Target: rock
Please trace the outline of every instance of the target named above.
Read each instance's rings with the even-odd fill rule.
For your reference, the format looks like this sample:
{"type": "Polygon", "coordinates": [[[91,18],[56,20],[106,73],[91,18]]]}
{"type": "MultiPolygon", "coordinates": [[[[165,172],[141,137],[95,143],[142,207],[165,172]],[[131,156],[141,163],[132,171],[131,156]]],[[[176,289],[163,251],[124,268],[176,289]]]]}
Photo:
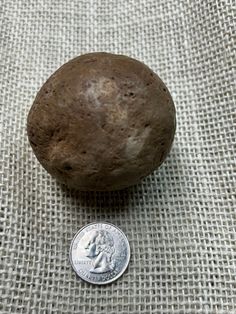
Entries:
{"type": "Polygon", "coordinates": [[[125,56],[106,53],[90,53],[76,58],[65,64],[54,73],[40,89],[29,113],[27,123],[27,128],[29,140],[35,154],[39,161],[50,174],[70,187],[82,190],[112,190],[121,189],[137,183],[160,165],[166,157],[170,149],[175,134],[175,108],[170,94],[163,82],[155,73],[142,63],[136,60],[125,56]]]}

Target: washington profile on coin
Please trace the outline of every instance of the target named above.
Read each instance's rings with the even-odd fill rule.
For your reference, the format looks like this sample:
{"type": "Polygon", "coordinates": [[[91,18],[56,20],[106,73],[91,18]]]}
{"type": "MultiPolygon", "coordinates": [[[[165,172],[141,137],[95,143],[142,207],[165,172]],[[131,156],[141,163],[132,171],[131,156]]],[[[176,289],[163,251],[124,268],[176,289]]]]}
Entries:
{"type": "Polygon", "coordinates": [[[71,244],[70,251],[70,260],[73,268],[78,276],[87,282],[100,285],[110,283],[116,280],[123,274],[127,267],[130,259],[130,248],[128,240],[124,233],[117,227],[109,223],[91,223],[80,229],[74,237],[71,244]]]}

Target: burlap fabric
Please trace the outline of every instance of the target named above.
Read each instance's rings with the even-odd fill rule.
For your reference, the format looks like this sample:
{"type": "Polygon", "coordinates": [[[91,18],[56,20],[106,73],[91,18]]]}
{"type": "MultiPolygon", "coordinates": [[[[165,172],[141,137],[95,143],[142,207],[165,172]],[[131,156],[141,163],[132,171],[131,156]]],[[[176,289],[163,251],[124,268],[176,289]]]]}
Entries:
{"type": "Polygon", "coordinates": [[[130,0],[124,1],[58,0],[2,0],[0,6],[0,220],[0,313],[134,313],[220,313],[236,313],[236,222],[235,177],[236,133],[235,70],[235,0],[222,1],[130,0]],[[126,54],[143,61],[159,74],[170,90],[176,105],[178,126],[173,149],[162,167],[139,184],[125,191],[106,193],[82,193],[70,191],[62,186],[49,176],[36,160],[28,143],[26,132],[26,117],[37,91],[50,74],[66,61],[82,53],[92,51],[103,51],[126,54]],[[129,269],[118,281],[110,285],[99,287],[84,283],[76,277],[69,264],[68,251],[72,237],[83,224],[101,220],[111,222],[121,228],[129,237],[132,253],[129,269]]]}

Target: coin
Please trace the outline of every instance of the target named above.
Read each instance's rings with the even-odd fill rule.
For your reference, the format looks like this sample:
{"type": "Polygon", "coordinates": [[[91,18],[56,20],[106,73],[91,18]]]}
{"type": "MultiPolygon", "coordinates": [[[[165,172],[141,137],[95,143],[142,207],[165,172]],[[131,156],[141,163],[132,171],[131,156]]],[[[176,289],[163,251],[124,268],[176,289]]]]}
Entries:
{"type": "Polygon", "coordinates": [[[130,256],[130,248],[128,240],[124,233],[117,227],[109,223],[92,223],[85,226],[78,231],[71,242],[70,251],[70,261],[73,268],[77,275],[84,280],[90,283],[100,285],[111,283],[120,277],[124,272],[129,264],[130,256]]]}

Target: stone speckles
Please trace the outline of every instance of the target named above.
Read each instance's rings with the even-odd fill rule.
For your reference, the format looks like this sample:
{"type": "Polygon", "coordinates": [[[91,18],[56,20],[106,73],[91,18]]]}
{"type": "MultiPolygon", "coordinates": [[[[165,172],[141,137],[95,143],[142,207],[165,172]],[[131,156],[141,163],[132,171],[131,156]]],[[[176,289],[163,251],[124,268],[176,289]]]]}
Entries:
{"type": "Polygon", "coordinates": [[[120,189],[136,183],[143,177],[149,174],[162,163],[169,151],[174,137],[175,129],[175,109],[171,96],[166,87],[159,77],[141,62],[125,56],[105,53],[92,53],[75,58],[65,64],[54,73],[41,88],[28,115],[27,126],[28,136],[36,157],[48,172],[72,188],[83,190],[109,190],[120,189]]]}

